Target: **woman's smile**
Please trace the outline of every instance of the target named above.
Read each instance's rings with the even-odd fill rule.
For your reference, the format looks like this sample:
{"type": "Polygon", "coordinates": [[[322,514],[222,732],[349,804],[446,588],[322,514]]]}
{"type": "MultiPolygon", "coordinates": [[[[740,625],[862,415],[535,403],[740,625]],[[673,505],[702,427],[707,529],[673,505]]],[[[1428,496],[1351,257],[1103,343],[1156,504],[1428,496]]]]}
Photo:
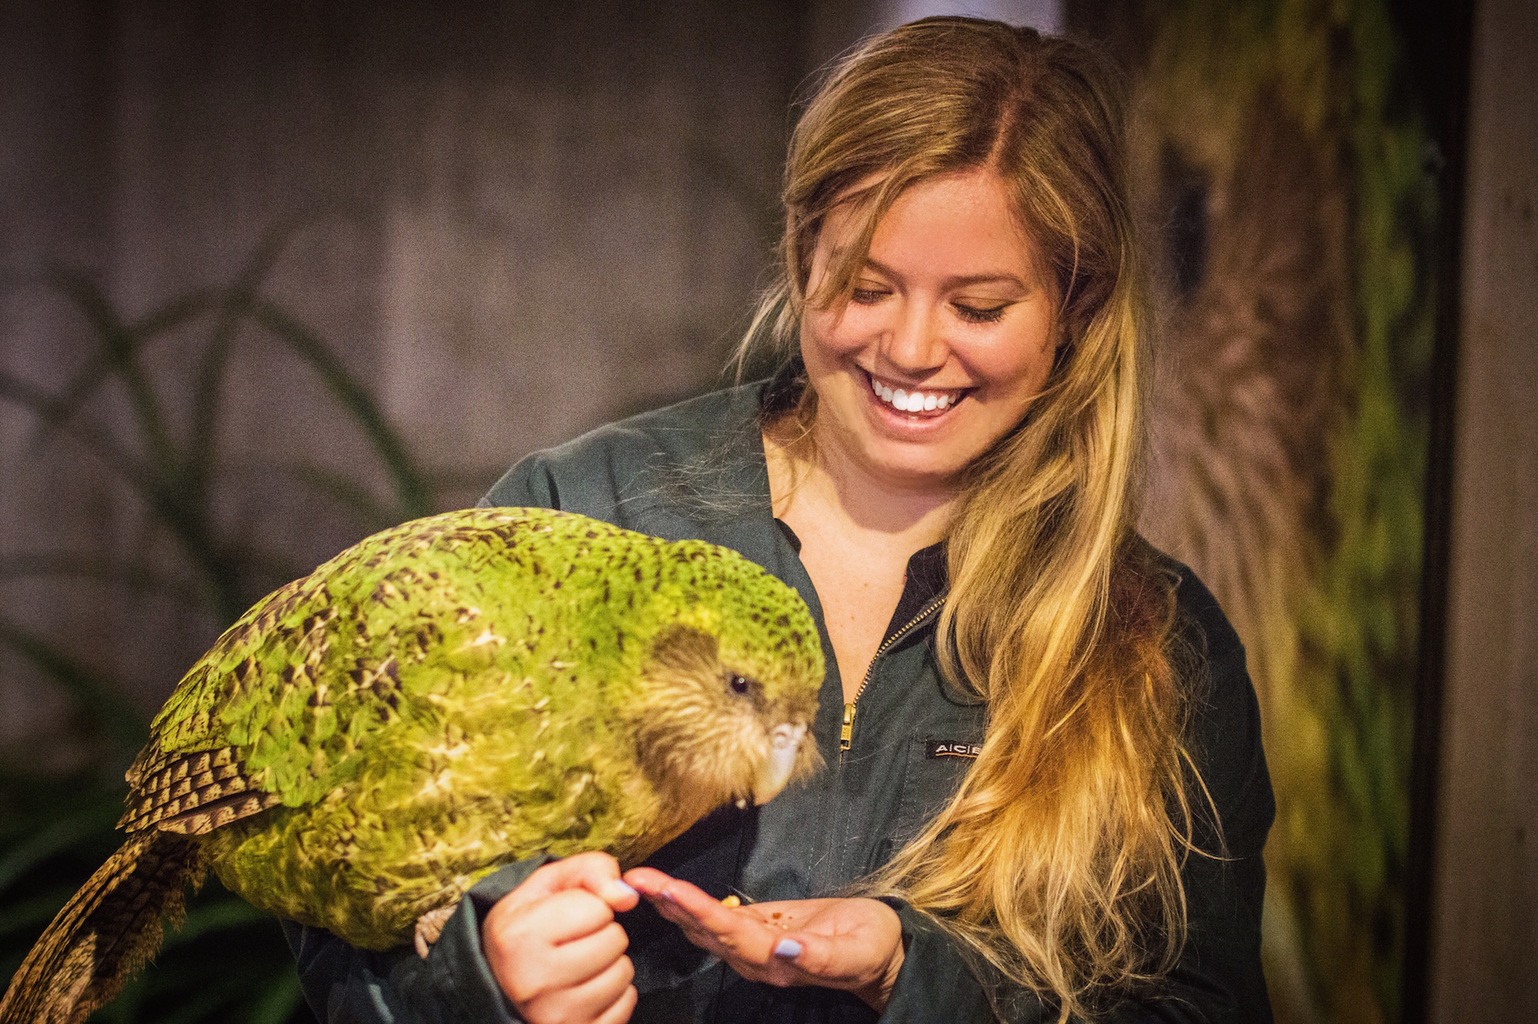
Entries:
{"type": "MultiPolygon", "coordinates": [[[[849,295],[820,307],[809,304],[802,319],[801,351],[819,406],[814,426],[824,451],[871,479],[909,489],[949,490],[965,468],[1018,425],[1044,386],[1052,364],[1055,308],[1052,290],[1041,285],[1030,241],[1017,225],[1007,191],[995,171],[978,169],[921,180],[904,190],[878,223],[849,295]]],[[[849,210],[839,206],[829,217],[814,249],[807,294],[816,296],[834,261],[853,245],[857,227],[849,210]]]]}
{"type": "Polygon", "coordinates": [[[956,405],[965,397],[966,389],[939,390],[932,388],[906,387],[877,377],[867,372],[870,381],[872,395],[882,404],[893,411],[915,418],[935,419],[956,405]]]}

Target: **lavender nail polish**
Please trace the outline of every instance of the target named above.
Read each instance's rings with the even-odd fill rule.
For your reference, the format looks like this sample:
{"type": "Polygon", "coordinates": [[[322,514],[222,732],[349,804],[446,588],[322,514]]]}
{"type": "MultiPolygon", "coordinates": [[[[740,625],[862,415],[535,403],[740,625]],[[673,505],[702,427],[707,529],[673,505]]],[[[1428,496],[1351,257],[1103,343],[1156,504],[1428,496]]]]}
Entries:
{"type": "Polygon", "coordinates": [[[803,948],[800,943],[792,939],[785,938],[780,940],[773,950],[774,956],[786,959],[794,959],[802,953],[803,948]]]}

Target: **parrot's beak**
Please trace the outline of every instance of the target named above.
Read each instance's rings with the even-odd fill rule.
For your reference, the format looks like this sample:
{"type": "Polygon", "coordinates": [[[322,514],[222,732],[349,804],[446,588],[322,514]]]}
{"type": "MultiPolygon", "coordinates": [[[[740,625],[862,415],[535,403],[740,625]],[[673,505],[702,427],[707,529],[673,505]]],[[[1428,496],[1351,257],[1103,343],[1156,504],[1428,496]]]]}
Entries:
{"type": "Polygon", "coordinates": [[[755,805],[763,805],[780,793],[791,778],[796,765],[799,747],[807,729],[806,722],[793,723],[781,723],[770,731],[770,755],[762,764],[753,784],[753,801],[755,805]]]}

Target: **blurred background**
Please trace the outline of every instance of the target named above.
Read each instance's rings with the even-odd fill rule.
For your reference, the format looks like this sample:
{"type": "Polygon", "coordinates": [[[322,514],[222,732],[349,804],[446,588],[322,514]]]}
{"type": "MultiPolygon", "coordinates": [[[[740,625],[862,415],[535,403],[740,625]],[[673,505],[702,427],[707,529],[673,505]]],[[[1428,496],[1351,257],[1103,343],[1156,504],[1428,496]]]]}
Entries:
{"type": "MultiPolygon", "coordinates": [[[[123,770],[176,678],[250,602],[372,530],[425,512],[472,503],[517,457],[623,415],[719,386],[779,231],[778,181],[788,129],[821,68],[867,33],[930,13],[971,13],[1097,38],[1128,68],[1135,195],[1155,267],[1163,332],[1148,535],[1202,572],[1240,628],[1262,698],[1280,814],[1269,852],[1266,963],[1281,1021],[1538,1020],[1535,813],[1525,783],[1538,768],[1537,499],[1538,146],[1533,125],[1538,18],[1526,0],[1416,5],[1378,0],[1049,0],[960,4],[857,0],[625,3],[73,0],[0,2],[0,707],[0,978],[112,846],[123,770]]],[[[307,1021],[276,926],[210,886],[152,970],[100,1017],[117,1021],[307,1021]]]]}

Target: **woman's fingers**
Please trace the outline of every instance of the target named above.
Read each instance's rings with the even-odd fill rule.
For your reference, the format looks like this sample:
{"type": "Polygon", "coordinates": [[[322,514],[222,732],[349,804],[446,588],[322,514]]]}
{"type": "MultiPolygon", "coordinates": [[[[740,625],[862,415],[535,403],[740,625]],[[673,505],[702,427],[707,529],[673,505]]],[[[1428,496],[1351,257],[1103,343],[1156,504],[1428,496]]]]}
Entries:
{"type": "Polygon", "coordinates": [[[692,943],[727,961],[742,976],[783,985],[815,982],[796,963],[775,953],[786,935],[783,927],[769,917],[774,913],[787,914],[791,904],[758,904],[735,907],[727,906],[691,884],[648,869],[637,869],[626,874],[626,879],[651,902],[661,916],[678,925],[692,943]]]}
{"type": "Polygon", "coordinates": [[[675,881],[670,875],[654,868],[642,866],[633,868],[623,874],[622,880],[643,895],[654,895],[675,881]]]}
{"type": "Polygon", "coordinates": [[[634,985],[627,985],[619,998],[605,1010],[601,1016],[595,1018],[594,1024],[624,1024],[628,1022],[638,1002],[638,992],[634,985]]]}
{"type": "Polygon", "coordinates": [[[728,907],[692,884],[650,869],[640,868],[626,874],[626,880],[653,904],[660,915],[683,928],[692,941],[714,941],[727,950],[737,950],[742,938],[753,933],[751,926],[756,923],[756,918],[744,916],[740,907],[728,907]]]}
{"type": "Polygon", "coordinates": [[[751,919],[745,920],[738,907],[729,907],[689,882],[673,879],[649,869],[638,869],[626,876],[637,891],[651,899],[662,915],[678,923],[694,926],[707,933],[729,935],[739,932],[743,924],[751,923],[751,919]],[[650,874],[639,874],[646,870],[650,874]]]}
{"type": "Polygon", "coordinates": [[[637,891],[621,880],[618,861],[609,854],[592,850],[542,865],[504,899],[517,903],[530,902],[563,890],[582,888],[599,897],[616,912],[632,909],[638,902],[637,891]]]}
{"type": "Polygon", "coordinates": [[[483,924],[483,931],[492,933],[495,944],[513,947],[526,943],[537,942],[552,946],[573,941],[596,932],[615,922],[613,912],[604,901],[586,890],[573,889],[558,892],[535,899],[511,902],[511,896],[493,905],[483,924]]]}
{"type": "Polygon", "coordinates": [[[576,1021],[615,1024],[628,1020],[635,1005],[632,962],[626,954],[629,938],[615,919],[615,912],[635,906],[640,896],[618,878],[618,862],[604,854],[584,854],[542,866],[491,908],[482,924],[483,949],[494,976],[523,1019],[533,1024],[576,1021]]]}
{"type": "Polygon", "coordinates": [[[494,976],[523,1019],[535,1024],[550,1021],[628,1020],[626,990],[633,978],[633,964],[625,954],[629,939],[604,902],[585,890],[567,890],[515,908],[501,921],[488,914],[483,936],[486,955],[494,976]]]}
{"type": "Polygon", "coordinates": [[[853,991],[879,1011],[883,1008],[903,961],[900,921],[890,907],[871,899],[814,899],[727,906],[690,884],[650,869],[635,869],[624,876],[663,916],[678,925],[692,943],[724,960],[742,977],[777,985],[813,984],[853,991]]]}
{"type": "Polygon", "coordinates": [[[619,957],[581,983],[551,989],[518,1003],[521,1015],[528,1021],[587,1021],[628,1020],[630,1010],[634,1009],[633,965],[629,957],[619,957]]]}
{"type": "Polygon", "coordinates": [[[623,957],[628,948],[628,936],[618,923],[612,922],[598,930],[573,940],[558,942],[553,948],[546,967],[552,984],[578,985],[600,975],[603,970],[623,957]]]}

